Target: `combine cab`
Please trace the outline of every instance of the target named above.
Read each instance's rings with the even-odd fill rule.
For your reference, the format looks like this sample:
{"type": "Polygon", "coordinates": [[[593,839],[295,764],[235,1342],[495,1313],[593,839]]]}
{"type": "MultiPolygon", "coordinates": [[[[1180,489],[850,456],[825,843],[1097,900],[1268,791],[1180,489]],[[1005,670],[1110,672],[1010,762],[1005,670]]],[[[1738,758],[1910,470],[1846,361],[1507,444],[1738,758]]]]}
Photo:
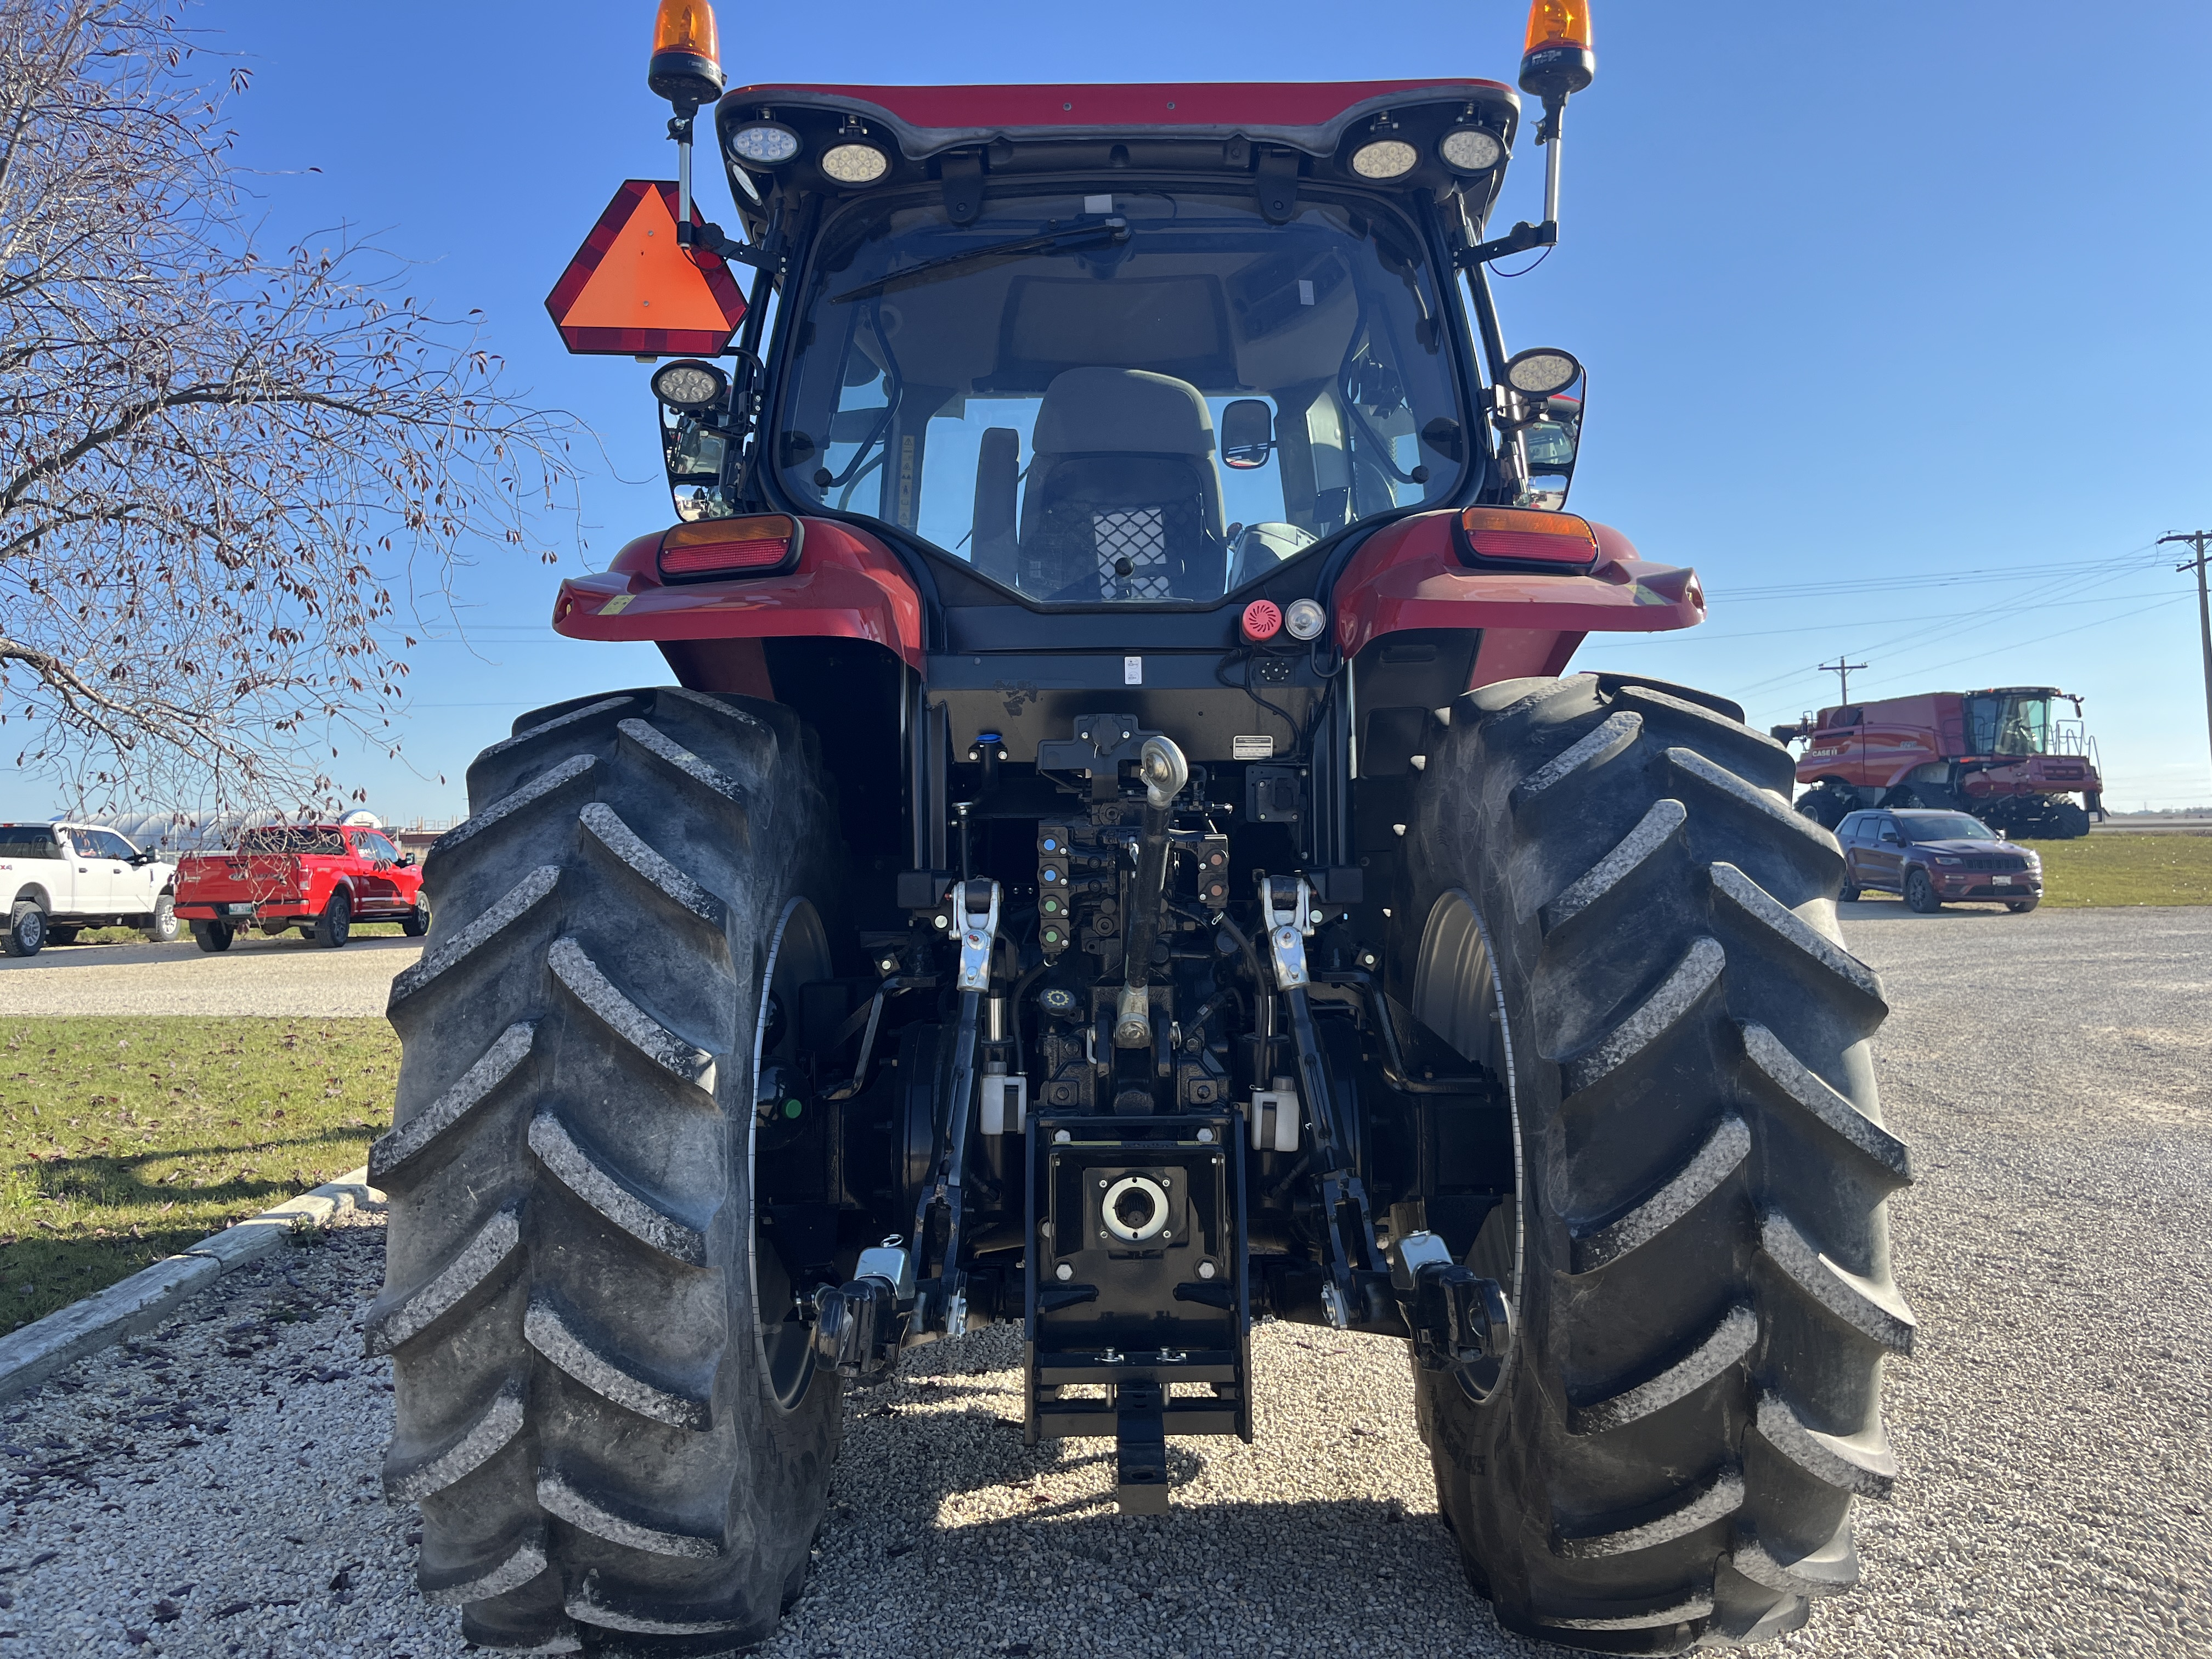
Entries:
{"type": "Polygon", "coordinates": [[[1561,112],[1592,68],[1582,6],[1540,0],[1521,75],[1541,123],[1500,82],[721,89],[705,6],[668,0],[653,75],[677,106],[678,180],[626,185],[551,304],[574,347],[682,356],[652,373],[677,517],[556,596],[552,625],[569,638],[657,641],[677,684],[586,695],[526,715],[469,771],[472,816],[434,849],[429,945],[392,997],[405,1052],[394,1127],[371,1164],[392,1200],[389,1276],[367,1340],[396,1361],[398,1422],[386,1489],[422,1510],[422,1588],[486,1648],[696,1655],[758,1642],[800,1589],[824,1507],[846,1391],[886,1377],[908,1348],[1009,1322],[1025,1340],[1022,1435],[1110,1441],[1122,1510],[1170,1508],[1169,1438],[1254,1435],[1254,1324],[1298,1321],[1406,1346],[1441,1502],[1472,1577],[1512,1630],[1599,1651],[1657,1653],[1773,1637],[1856,1579],[1850,1508],[1891,1486],[1878,1378],[1914,1328],[1891,1278],[1882,1212],[1909,1165],[1876,1110],[1866,1042],[1886,1012],[1878,981],[1841,947],[1837,843],[1789,807],[1790,754],[1723,699],[1628,674],[1560,674],[1588,633],[1685,629],[1704,616],[1698,580],[1565,509],[1583,406],[1581,366],[1560,349],[1509,350],[1486,266],[1554,240],[1561,112]],[[1509,156],[1534,138],[1550,158],[1544,222],[1487,231],[1509,156]],[[694,123],[723,165],[738,228],[708,224],[690,200],[694,123]]]}
{"type": "Polygon", "coordinates": [[[2094,744],[2081,726],[2081,698],[2050,687],[2013,687],[1962,693],[1936,693],[1826,708],[1801,723],[1771,729],[1776,739],[1808,744],[1797,764],[1798,811],[1832,831],[1850,811],[1876,806],[1963,810],[2016,838],[2071,839],[2088,835],[2093,815],[2102,817],[2101,781],[2094,744]],[[2056,701],[2072,702],[2074,718],[2053,720],[2056,701]]]}

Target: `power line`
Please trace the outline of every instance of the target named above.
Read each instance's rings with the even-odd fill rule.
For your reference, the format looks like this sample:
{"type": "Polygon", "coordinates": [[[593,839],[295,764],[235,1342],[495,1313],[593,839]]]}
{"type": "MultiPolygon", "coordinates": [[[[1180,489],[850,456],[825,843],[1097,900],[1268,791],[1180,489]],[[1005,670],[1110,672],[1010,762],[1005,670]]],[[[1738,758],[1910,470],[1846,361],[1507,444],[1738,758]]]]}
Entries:
{"type": "MultiPolygon", "coordinates": [[[[2033,597],[2022,595],[2019,603],[2005,606],[2004,615],[2014,611],[2074,601],[2088,590],[2126,573],[2110,570],[2104,575],[2091,574],[2076,580],[2051,582],[2030,591],[2033,597]]],[[[1940,618],[1860,649],[1869,653],[1892,652],[1933,635],[1952,632],[1940,618]]],[[[1789,671],[1741,690],[1739,696],[1761,691],[1795,679],[1806,670],[1789,671]]]]}
{"type": "MultiPolygon", "coordinates": [[[[1846,629],[1875,627],[1894,618],[1872,617],[1770,629],[1729,630],[1702,627],[1674,635],[1686,642],[1707,644],[1742,640],[1783,637],[1812,632],[1831,633],[1846,629]]],[[[2005,604],[2000,620],[2037,610],[2128,602],[2153,598],[2171,601],[2171,590],[2146,590],[2084,599],[2075,593],[2055,599],[2005,604]]],[[[1990,618],[1990,606],[1981,605],[1949,613],[1926,613],[1921,620],[1931,625],[1918,631],[1923,634],[1939,630],[1940,624],[1975,617],[1990,618]]],[[[1624,635],[1615,639],[1591,639],[1583,647],[1585,651],[1646,644],[1647,635],[1624,635]]]]}
{"type": "Polygon", "coordinates": [[[1848,692],[1848,676],[1852,672],[1864,670],[1869,665],[1866,663],[1850,663],[1840,655],[1838,661],[1832,664],[1823,664],[1819,665],[1821,671],[1837,672],[1840,678],[1839,703],[1848,705],[1850,702],[1848,692]]]}
{"type": "Polygon", "coordinates": [[[2207,567],[2208,560],[2207,544],[2212,541],[2212,532],[2202,532],[2171,534],[2160,538],[2159,545],[2186,542],[2193,546],[2197,557],[2175,568],[2180,572],[2195,571],[2199,599],[2200,627],[2203,645],[2207,702],[2208,738],[2212,738],[2212,603],[2208,602],[2207,567]]]}
{"type": "Polygon", "coordinates": [[[1867,579],[1831,580],[1741,588],[1706,582],[1708,597],[1736,603],[1832,596],[1860,592],[1891,592],[1904,590],[2017,581],[2025,577],[2080,575],[2100,571],[2150,568],[2142,556],[2152,551],[2155,544],[2147,544],[2123,554],[2094,561],[2072,560],[2050,564],[1968,568],[1961,570],[1927,572],[1867,579]]]}

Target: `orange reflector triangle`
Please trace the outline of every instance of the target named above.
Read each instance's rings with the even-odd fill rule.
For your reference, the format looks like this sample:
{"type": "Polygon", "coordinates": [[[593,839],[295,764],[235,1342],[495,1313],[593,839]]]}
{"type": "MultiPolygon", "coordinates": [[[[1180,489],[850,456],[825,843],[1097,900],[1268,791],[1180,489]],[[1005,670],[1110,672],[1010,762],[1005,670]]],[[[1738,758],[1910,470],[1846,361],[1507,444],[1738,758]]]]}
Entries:
{"type": "MultiPolygon", "coordinates": [[[[671,181],[625,180],[546,301],[547,309],[571,354],[716,355],[726,347],[745,311],[744,298],[726,263],[718,255],[679,247],[676,239],[677,185],[671,181]]],[[[691,222],[702,224],[695,203],[691,222]]]]}

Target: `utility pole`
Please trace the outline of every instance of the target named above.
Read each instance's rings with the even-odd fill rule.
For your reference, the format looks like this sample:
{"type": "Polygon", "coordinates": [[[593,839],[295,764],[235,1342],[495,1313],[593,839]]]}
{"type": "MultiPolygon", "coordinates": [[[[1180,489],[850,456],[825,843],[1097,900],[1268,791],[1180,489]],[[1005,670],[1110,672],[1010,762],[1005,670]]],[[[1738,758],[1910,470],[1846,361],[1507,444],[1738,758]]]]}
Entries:
{"type": "Polygon", "coordinates": [[[2208,544],[2212,544],[2212,532],[2199,531],[2195,532],[2176,533],[2160,538],[2158,544],[2185,543],[2193,545],[2197,557],[2176,567],[2181,572],[2195,570],[2199,599],[2200,628],[2203,654],[2209,741],[2212,741],[2212,600],[2208,600],[2207,580],[2208,544]]]}
{"type": "Polygon", "coordinates": [[[1820,665],[1822,672],[1833,672],[1838,673],[1840,681],[1839,701],[1845,705],[1849,704],[1848,678],[1850,672],[1867,669],[1868,664],[1850,664],[1839,654],[1839,659],[1835,664],[1824,664],[1820,665]]]}

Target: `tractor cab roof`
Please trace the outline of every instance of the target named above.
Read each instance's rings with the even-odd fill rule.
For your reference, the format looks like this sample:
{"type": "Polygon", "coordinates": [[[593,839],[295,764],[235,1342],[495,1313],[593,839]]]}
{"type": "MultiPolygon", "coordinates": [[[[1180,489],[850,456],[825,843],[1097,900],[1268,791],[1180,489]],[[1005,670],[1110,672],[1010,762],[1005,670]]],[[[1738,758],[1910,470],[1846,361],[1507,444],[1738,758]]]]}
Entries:
{"type": "MultiPolygon", "coordinates": [[[[896,151],[885,185],[930,178],[935,159],[956,152],[975,152],[991,173],[1251,169],[1255,146],[1305,156],[1310,176],[1335,173],[1347,184],[1373,185],[1379,179],[1352,169],[1352,155],[1379,137],[1401,139],[1419,158],[1411,171],[1389,176],[1390,185],[1458,188],[1468,183],[1442,162],[1436,144],[1455,125],[1486,127],[1509,151],[1521,111],[1516,91],[1496,81],[1455,78],[1340,82],[915,86],[757,85],[731,90],[719,101],[717,120],[726,155],[738,131],[766,121],[792,129],[801,146],[785,182],[839,188],[807,165],[836,143],[857,141],[896,151]]],[[[1484,180],[1493,191],[1501,165],[1484,180]]]]}
{"type": "Polygon", "coordinates": [[[720,102],[723,122],[755,116],[763,105],[777,113],[800,109],[825,110],[875,122],[897,138],[903,154],[916,160],[951,149],[998,140],[1062,140],[1103,133],[1244,138],[1291,146],[1316,155],[1333,155],[1349,125],[1421,106],[1476,106],[1476,113],[1510,122],[1518,117],[1519,96],[1504,83],[1475,78],[1342,82],[911,86],[757,85],[730,90],[720,102]]]}

